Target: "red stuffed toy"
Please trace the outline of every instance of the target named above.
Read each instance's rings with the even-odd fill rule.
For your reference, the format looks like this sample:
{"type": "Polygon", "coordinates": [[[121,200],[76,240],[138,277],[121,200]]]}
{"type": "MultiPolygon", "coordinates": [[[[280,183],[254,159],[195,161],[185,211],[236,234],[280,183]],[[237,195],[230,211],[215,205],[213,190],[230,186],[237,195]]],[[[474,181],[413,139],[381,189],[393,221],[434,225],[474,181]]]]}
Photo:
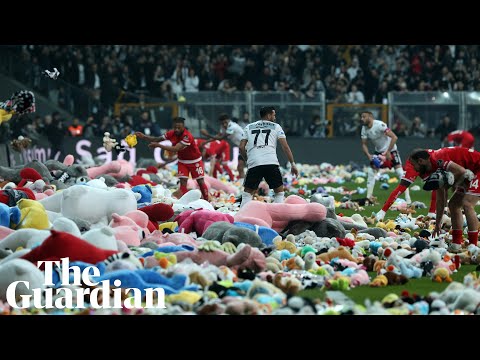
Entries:
{"type": "MultiPolygon", "coordinates": [[[[70,262],[77,261],[82,261],[91,264],[95,264],[118,252],[114,250],[107,250],[99,248],[69,233],[51,230],[51,235],[40,245],[36,247],[28,253],[21,257],[24,259],[30,261],[36,265],[38,261],[59,261],[63,258],[68,257],[70,262]]],[[[44,264],[39,268],[43,270],[44,264]]]]}
{"type": "Polygon", "coordinates": [[[0,190],[0,202],[5,204],[11,207],[16,205],[19,200],[23,198],[26,199],[30,199],[34,200],[36,199],[33,191],[27,188],[19,187],[12,189],[0,190]]]}

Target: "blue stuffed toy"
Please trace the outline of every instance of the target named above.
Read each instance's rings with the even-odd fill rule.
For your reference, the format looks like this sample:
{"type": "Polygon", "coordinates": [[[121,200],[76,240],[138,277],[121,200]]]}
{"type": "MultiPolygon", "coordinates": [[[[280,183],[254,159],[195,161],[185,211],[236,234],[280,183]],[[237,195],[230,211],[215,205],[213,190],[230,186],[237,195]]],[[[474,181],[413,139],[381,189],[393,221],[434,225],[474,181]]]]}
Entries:
{"type": "Polygon", "coordinates": [[[234,222],[233,225],[249,229],[257,233],[260,237],[263,243],[268,246],[273,245],[273,239],[277,236],[279,235],[276,231],[268,227],[260,226],[242,222],[234,222]]]}
{"type": "Polygon", "coordinates": [[[136,185],[138,186],[134,186],[131,190],[135,193],[141,194],[141,198],[137,199],[137,204],[147,203],[147,205],[151,203],[152,199],[152,191],[150,186],[144,185],[136,185]]]}
{"type": "Polygon", "coordinates": [[[17,206],[11,207],[3,203],[0,203],[0,224],[1,226],[10,227],[11,222],[12,223],[17,224],[19,223],[21,218],[21,214],[20,210],[17,206]]]}

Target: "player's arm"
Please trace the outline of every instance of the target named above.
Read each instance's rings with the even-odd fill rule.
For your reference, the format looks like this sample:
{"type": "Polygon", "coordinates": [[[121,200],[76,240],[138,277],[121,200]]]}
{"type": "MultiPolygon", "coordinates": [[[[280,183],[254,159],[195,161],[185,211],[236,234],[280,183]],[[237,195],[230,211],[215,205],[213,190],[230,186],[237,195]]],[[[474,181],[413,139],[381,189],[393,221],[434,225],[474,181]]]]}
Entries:
{"type": "Polygon", "coordinates": [[[175,153],[180,151],[186,148],[188,146],[180,142],[178,143],[174,146],[164,145],[157,142],[152,142],[148,145],[150,148],[154,148],[158,147],[164,150],[169,151],[175,153]]]}
{"type": "Polygon", "coordinates": [[[369,152],[368,147],[368,139],[362,139],[362,149],[364,153],[370,161],[372,160],[372,156],[369,152]]]}
{"type": "Polygon", "coordinates": [[[390,153],[396,143],[398,139],[398,138],[395,134],[391,129],[388,129],[385,133],[385,135],[391,138],[391,140],[388,148],[384,154],[386,157],[388,161],[389,159],[390,161],[391,157],[390,153]]]}
{"type": "Polygon", "coordinates": [[[218,140],[222,140],[226,138],[227,138],[228,134],[224,133],[219,133],[216,135],[212,135],[205,129],[201,129],[201,134],[210,139],[212,139],[209,141],[218,140]]]}
{"type": "Polygon", "coordinates": [[[457,186],[462,184],[467,181],[467,182],[471,181],[474,177],[474,175],[472,171],[465,168],[461,166],[454,162],[449,162],[446,167],[446,170],[451,172],[454,176],[454,182],[453,186],[457,186]]]}
{"type": "Polygon", "coordinates": [[[137,137],[138,138],[146,141],[151,143],[152,142],[158,142],[162,141],[166,139],[164,135],[162,135],[158,137],[149,136],[144,134],[144,133],[136,131],[135,134],[137,137]]]}
{"type": "Polygon", "coordinates": [[[278,140],[281,146],[283,151],[287,157],[287,158],[291,165],[292,174],[298,176],[298,170],[296,167],[296,163],[295,165],[293,154],[290,148],[286,139],[287,138],[279,138],[278,140]]]}

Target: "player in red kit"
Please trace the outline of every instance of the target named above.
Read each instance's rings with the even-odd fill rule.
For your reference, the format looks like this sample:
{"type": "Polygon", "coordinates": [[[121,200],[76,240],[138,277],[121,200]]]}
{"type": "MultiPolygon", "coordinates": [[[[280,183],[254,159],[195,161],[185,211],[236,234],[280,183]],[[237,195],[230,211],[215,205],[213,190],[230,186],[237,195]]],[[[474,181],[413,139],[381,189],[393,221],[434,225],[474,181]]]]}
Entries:
{"type": "Polygon", "coordinates": [[[468,239],[470,244],[477,245],[478,239],[478,219],[474,208],[479,199],[480,193],[479,183],[480,177],[480,152],[462,147],[450,147],[432,151],[433,150],[418,149],[413,151],[409,159],[417,172],[424,178],[429,177],[426,181],[428,183],[434,182],[438,183],[436,214],[436,223],[433,235],[438,235],[441,228],[445,205],[447,204],[448,186],[454,187],[455,191],[448,203],[451,217],[452,227],[452,235],[453,239],[451,244],[449,250],[453,252],[460,251],[463,240],[462,232],[463,224],[462,207],[466,218],[468,229],[468,239]],[[437,173],[436,176],[431,175],[439,169],[448,172],[443,172],[437,173]]]}
{"type": "Polygon", "coordinates": [[[147,136],[141,132],[136,132],[136,136],[140,139],[150,142],[149,147],[152,148],[158,147],[171,152],[176,152],[178,155],[178,176],[180,180],[180,190],[183,196],[187,191],[187,182],[190,174],[194,180],[196,180],[202,193],[203,199],[209,201],[209,196],[208,189],[204,181],[204,166],[201,153],[192,134],[185,128],[185,119],[181,117],[177,117],[173,119],[173,130],[168,131],[167,133],[158,137],[147,136]],[[160,144],[159,142],[164,140],[171,140],[172,146],[160,144]]]}
{"type": "Polygon", "coordinates": [[[452,146],[457,146],[467,148],[474,148],[475,139],[473,135],[469,132],[464,130],[455,130],[457,131],[450,132],[447,137],[446,136],[445,142],[449,143],[452,146]]]}
{"type": "MultiPolygon", "coordinates": [[[[380,221],[384,219],[386,213],[391,206],[400,195],[405,192],[405,191],[420,175],[415,169],[410,160],[407,160],[405,164],[405,171],[400,183],[391,193],[389,197],[384,204],[381,210],[377,212],[376,217],[377,221],[380,221]]],[[[428,216],[433,217],[435,216],[436,202],[436,190],[432,191],[430,206],[428,216]]]]}

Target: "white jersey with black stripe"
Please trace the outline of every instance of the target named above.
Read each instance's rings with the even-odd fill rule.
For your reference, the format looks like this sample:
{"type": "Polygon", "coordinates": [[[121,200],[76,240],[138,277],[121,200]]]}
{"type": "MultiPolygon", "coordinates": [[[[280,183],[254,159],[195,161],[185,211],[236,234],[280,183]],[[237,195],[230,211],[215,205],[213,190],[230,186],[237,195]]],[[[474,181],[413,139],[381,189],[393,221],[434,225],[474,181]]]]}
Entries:
{"type": "Polygon", "coordinates": [[[260,120],[246,126],[244,129],[242,140],[247,140],[246,150],[248,159],[247,160],[247,166],[250,168],[262,165],[279,165],[279,163],[276,152],[277,142],[279,138],[286,138],[285,133],[281,126],[278,124],[270,121],[260,120]]]}

